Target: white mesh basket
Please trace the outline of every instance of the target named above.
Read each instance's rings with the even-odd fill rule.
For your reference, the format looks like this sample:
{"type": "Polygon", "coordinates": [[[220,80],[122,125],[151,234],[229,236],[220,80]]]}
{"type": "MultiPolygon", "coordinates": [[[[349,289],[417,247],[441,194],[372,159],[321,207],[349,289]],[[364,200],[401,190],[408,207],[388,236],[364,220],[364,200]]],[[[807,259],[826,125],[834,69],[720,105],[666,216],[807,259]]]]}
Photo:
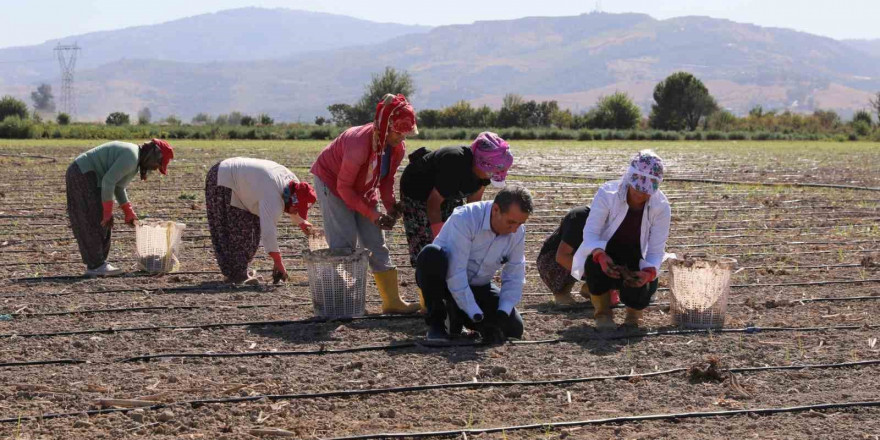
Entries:
{"type": "Polygon", "coordinates": [[[180,267],[179,256],[182,245],[182,235],[186,224],[167,221],[151,221],[149,222],[140,222],[136,228],[136,255],[139,269],[152,273],[168,273],[178,271],[180,267]]]}
{"type": "Polygon", "coordinates": [[[355,251],[348,249],[320,249],[320,250],[304,252],[304,259],[308,274],[309,284],[312,297],[314,314],[319,317],[328,318],[347,318],[363,316],[365,312],[367,253],[362,249],[355,251]]]}
{"type": "Polygon", "coordinates": [[[673,324],[687,328],[722,328],[724,324],[731,276],[738,262],[731,258],[686,258],[670,260],[671,313],[673,324]]]}

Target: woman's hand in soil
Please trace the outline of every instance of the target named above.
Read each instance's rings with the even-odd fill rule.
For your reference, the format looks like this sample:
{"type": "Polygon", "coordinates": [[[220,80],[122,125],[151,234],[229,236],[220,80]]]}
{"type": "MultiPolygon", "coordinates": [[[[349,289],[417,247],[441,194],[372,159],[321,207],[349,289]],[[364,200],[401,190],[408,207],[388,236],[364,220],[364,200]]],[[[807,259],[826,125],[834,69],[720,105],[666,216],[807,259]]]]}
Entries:
{"type": "Polygon", "coordinates": [[[604,251],[600,250],[596,250],[593,254],[593,261],[598,264],[599,264],[602,270],[608,277],[616,279],[620,279],[620,274],[616,268],[613,260],[604,251]]]}
{"type": "Polygon", "coordinates": [[[634,287],[641,287],[653,281],[656,277],[656,270],[653,268],[647,268],[634,274],[638,279],[634,283],[634,287]]]}
{"type": "Polygon", "coordinates": [[[289,276],[286,270],[281,257],[280,252],[271,252],[269,253],[272,258],[274,262],[273,271],[273,283],[277,284],[281,281],[285,281],[289,280],[289,276]]]}
{"type": "Polygon", "coordinates": [[[315,235],[314,234],[313,225],[307,221],[303,221],[303,222],[299,224],[299,226],[302,231],[307,237],[311,237],[315,235]]]}
{"type": "Polygon", "coordinates": [[[132,206],[130,202],[125,203],[120,205],[120,209],[124,212],[124,220],[126,224],[133,226],[137,226],[138,217],[133,210],[132,206]]]}
{"type": "Polygon", "coordinates": [[[393,229],[394,225],[397,223],[395,218],[385,214],[381,214],[378,218],[375,223],[380,229],[389,231],[393,229]]]}

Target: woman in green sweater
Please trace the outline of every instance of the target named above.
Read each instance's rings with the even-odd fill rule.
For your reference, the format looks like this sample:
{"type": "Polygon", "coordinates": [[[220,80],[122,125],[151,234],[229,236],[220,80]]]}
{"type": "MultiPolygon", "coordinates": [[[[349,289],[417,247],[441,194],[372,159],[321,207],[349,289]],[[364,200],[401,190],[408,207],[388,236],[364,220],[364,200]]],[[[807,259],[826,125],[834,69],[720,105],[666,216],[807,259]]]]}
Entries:
{"type": "Polygon", "coordinates": [[[173,156],[173,149],[165,140],[153,139],[139,146],[131,143],[115,141],[106,143],[79,155],[69,167],[66,176],[68,216],[73,233],[78,243],[82,258],[87,267],[86,276],[107,276],[120,274],[122,270],[106,262],[109,253],[113,215],[114,197],[124,214],[125,223],[135,225],[138,219],[128,199],[126,187],[139,172],[141,180],[146,180],[148,172],[158,170],[163,175],[167,174],[167,167],[173,156]]]}

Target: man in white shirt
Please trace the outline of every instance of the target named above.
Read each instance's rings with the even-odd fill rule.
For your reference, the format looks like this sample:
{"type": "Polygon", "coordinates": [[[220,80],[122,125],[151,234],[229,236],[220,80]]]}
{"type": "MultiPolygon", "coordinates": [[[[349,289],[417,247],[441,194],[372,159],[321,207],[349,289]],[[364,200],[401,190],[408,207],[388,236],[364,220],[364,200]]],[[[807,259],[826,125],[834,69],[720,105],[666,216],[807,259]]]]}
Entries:
{"type": "Polygon", "coordinates": [[[416,281],[423,293],[428,311],[426,321],[429,327],[427,341],[442,341],[459,335],[464,327],[479,331],[485,342],[501,342],[508,337],[522,338],[524,322],[514,306],[520,301],[525,280],[525,223],[533,210],[532,198],[528,190],[519,186],[509,186],[499,191],[494,200],[472,203],[457,208],[444,225],[432,244],[424,247],[417,258],[416,281]],[[492,284],[492,279],[500,268],[502,284],[500,288],[492,284]]]}

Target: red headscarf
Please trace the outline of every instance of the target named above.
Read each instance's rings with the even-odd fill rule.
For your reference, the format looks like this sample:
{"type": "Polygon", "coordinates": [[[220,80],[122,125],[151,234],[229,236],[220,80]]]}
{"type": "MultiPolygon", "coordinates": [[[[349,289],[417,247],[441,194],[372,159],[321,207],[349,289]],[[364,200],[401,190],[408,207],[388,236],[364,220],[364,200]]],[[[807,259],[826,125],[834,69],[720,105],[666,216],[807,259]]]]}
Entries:
{"type": "Polygon", "coordinates": [[[400,94],[394,95],[390,94],[386,94],[381,102],[378,102],[374,119],[373,144],[373,148],[381,154],[384,150],[385,145],[388,132],[391,131],[404,134],[418,134],[414,108],[409,104],[404,95],[400,94]]]}
{"type": "Polygon", "coordinates": [[[295,205],[298,214],[303,220],[307,220],[309,208],[317,201],[316,193],[312,186],[306,182],[297,182],[291,180],[283,195],[286,209],[290,204],[295,205]]]}
{"type": "Polygon", "coordinates": [[[163,140],[154,138],[150,141],[159,147],[162,157],[161,164],[160,162],[159,172],[164,175],[167,175],[167,167],[170,162],[174,157],[173,148],[169,143],[163,140]]]}

